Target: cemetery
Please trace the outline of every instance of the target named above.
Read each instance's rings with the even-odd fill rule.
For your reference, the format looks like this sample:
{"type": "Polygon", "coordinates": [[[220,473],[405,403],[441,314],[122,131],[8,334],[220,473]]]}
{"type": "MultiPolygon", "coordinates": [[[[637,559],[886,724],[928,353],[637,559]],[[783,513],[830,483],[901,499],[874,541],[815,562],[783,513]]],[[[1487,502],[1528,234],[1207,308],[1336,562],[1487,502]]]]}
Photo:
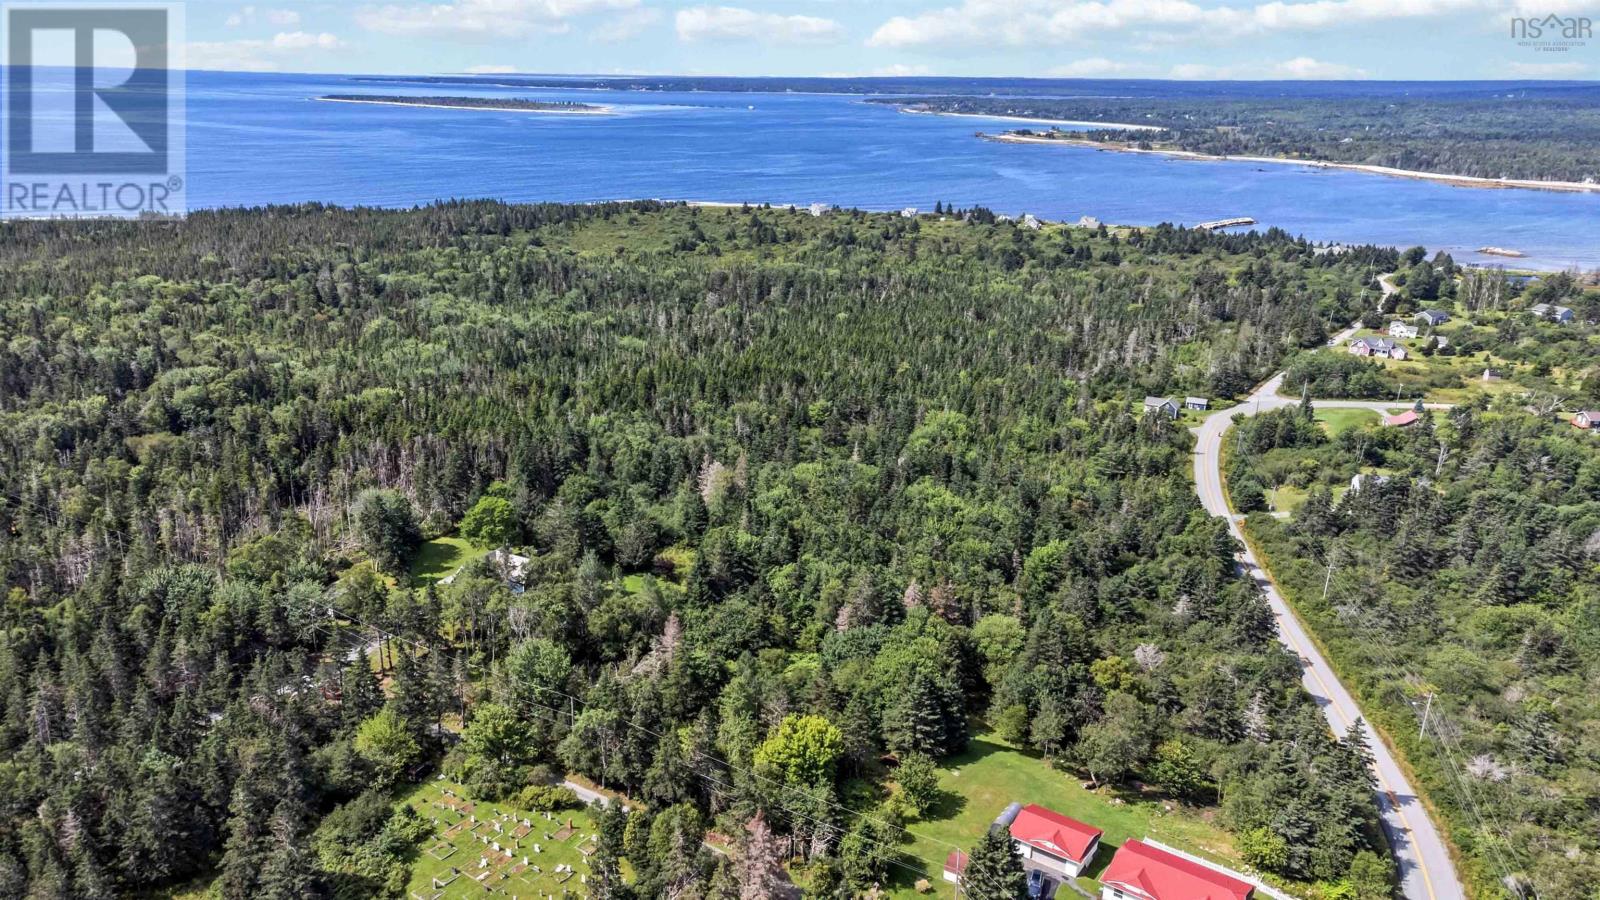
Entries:
{"type": "Polygon", "coordinates": [[[513,803],[489,803],[470,800],[461,786],[442,778],[423,784],[402,800],[435,827],[432,834],[422,842],[413,867],[407,895],[414,900],[456,900],[460,898],[513,898],[517,900],[557,900],[587,896],[588,864],[597,844],[594,820],[587,809],[550,813],[517,808],[513,803]]]}

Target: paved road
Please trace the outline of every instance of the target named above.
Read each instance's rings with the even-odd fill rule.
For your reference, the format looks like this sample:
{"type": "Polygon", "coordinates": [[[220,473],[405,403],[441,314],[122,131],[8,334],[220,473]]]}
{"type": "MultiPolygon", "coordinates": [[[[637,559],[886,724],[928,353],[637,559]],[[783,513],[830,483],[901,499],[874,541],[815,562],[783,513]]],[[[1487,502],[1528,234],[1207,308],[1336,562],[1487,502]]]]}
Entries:
{"type": "MultiPolygon", "coordinates": [[[[1383,823],[1398,862],[1404,896],[1410,900],[1463,900],[1465,896],[1445,844],[1409,782],[1383,741],[1374,738],[1372,745],[1378,789],[1377,799],[1383,823]]],[[[1360,709],[1289,608],[1270,577],[1247,548],[1237,556],[1239,571],[1253,579],[1262,589],[1274,613],[1281,642],[1302,660],[1303,682],[1337,734],[1344,734],[1354,722],[1363,719],[1360,709]]],[[[1235,415],[1249,415],[1298,403],[1298,399],[1279,396],[1283,377],[1281,373],[1263,385],[1240,406],[1210,415],[1196,431],[1198,437],[1194,458],[1195,483],[1206,511],[1228,519],[1230,532],[1243,543],[1240,518],[1233,515],[1225,497],[1220,466],[1221,443],[1235,415]]],[[[1381,412],[1411,404],[1390,404],[1361,401],[1317,401],[1318,408],[1366,408],[1381,412]]],[[[1340,344],[1357,330],[1352,326],[1329,343],[1340,344]]],[[[1429,408],[1447,408],[1439,404],[1429,404],[1429,408]]]]}

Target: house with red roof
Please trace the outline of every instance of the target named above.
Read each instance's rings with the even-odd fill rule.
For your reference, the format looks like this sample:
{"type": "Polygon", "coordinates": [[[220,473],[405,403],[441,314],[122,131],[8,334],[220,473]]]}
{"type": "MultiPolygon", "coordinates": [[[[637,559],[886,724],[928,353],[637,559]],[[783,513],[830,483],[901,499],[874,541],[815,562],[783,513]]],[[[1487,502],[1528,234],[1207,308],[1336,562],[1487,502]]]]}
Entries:
{"type": "Polygon", "coordinates": [[[1414,410],[1407,410],[1399,414],[1386,416],[1383,420],[1384,425],[1392,427],[1403,427],[1411,425],[1415,423],[1420,419],[1420,415],[1414,410]]]}
{"type": "Polygon", "coordinates": [[[1215,868],[1137,840],[1129,840],[1118,848],[1110,864],[1101,875],[1102,900],[1253,900],[1254,886],[1215,868]]]}
{"type": "Polygon", "coordinates": [[[1036,804],[1029,804],[1016,813],[1009,826],[1009,832],[1027,866],[1074,878],[1078,876],[1092,861],[1103,833],[1098,829],[1036,804]]]}

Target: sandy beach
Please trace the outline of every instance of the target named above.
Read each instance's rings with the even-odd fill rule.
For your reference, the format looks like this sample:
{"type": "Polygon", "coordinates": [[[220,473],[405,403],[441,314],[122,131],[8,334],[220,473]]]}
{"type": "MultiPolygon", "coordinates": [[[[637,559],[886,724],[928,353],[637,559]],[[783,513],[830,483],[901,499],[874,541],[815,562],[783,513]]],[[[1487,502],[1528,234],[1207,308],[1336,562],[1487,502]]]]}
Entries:
{"type": "Polygon", "coordinates": [[[374,99],[358,99],[331,97],[316,97],[317,101],[328,102],[440,109],[463,111],[485,111],[553,115],[612,115],[614,110],[610,107],[560,109],[556,108],[544,109],[531,109],[508,107],[476,106],[465,106],[445,104],[430,104],[374,99]]]}
{"type": "Polygon", "coordinates": [[[1042,119],[1018,116],[972,113],[962,113],[900,107],[899,112],[910,114],[1005,121],[1043,125],[1067,125],[1085,127],[1093,129],[1155,131],[1163,130],[1160,126],[1140,124],[1057,119],[1042,119]]]}
{"type": "Polygon", "coordinates": [[[1524,179],[1501,179],[1427,172],[1364,164],[1254,156],[1220,156],[1173,149],[1144,149],[1123,145],[1068,138],[1047,138],[1010,134],[991,135],[983,134],[982,138],[999,142],[1062,145],[1106,151],[1157,155],[1196,161],[1222,161],[1296,165],[1314,168],[1351,170],[1364,173],[1433,181],[1457,186],[1498,189],[1527,189],[1576,193],[1600,193],[1600,184],[1594,183],[1524,179]]]}

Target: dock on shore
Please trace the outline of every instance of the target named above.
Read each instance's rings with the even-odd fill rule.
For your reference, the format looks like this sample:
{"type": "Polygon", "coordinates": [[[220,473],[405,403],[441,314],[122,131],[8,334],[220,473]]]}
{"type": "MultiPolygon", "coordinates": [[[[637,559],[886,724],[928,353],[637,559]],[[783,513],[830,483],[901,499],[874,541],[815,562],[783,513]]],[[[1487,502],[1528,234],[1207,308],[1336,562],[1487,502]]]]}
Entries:
{"type": "Polygon", "coordinates": [[[1193,227],[1200,230],[1216,230],[1230,227],[1252,225],[1256,224],[1256,220],[1250,217],[1237,217],[1201,223],[1193,227]]]}

